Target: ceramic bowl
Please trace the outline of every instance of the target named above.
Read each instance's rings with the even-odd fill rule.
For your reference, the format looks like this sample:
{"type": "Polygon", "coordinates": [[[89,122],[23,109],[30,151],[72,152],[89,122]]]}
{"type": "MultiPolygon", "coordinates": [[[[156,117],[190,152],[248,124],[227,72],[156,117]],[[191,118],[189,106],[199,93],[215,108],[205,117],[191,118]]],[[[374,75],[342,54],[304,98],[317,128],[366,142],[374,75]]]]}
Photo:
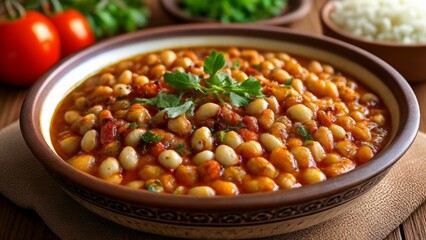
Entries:
{"type": "MultiPolygon", "coordinates": [[[[308,14],[312,7],[312,0],[289,0],[288,7],[284,9],[281,15],[276,17],[258,21],[254,22],[257,24],[268,25],[287,25],[302,18],[307,14],[308,14]]],[[[211,23],[216,21],[204,17],[192,16],[185,12],[180,6],[181,0],[160,0],[161,5],[165,11],[176,19],[182,22],[193,23],[211,23]]]]}
{"type": "Polygon", "coordinates": [[[353,35],[337,27],[330,18],[330,14],[334,9],[332,1],[328,1],[322,8],[320,16],[324,34],[330,37],[332,37],[357,46],[374,54],[390,64],[397,70],[410,82],[415,82],[426,81],[426,68],[424,64],[426,61],[426,43],[422,44],[401,44],[389,42],[367,40],[353,35]]]}
{"type": "Polygon", "coordinates": [[[70,57],[43,76],[34,86],[28,94],[23,105],[21,115],[21,128],[26,142],[31,150],[62,189],[83,206],[97,214],[117,223],[141,231],[175,237],[228,239],[262,237],[299,230],[325,221],[342,213],[383,178],[392,166],[407,150],[415,138],[419,125],[419,110],[415,95],[403,77],[389,65],[375,56],[353,46],[329,38],[298,33],[282,28],[266,26],[203,24],[195,24],[151,29],[106,40],[70,57]],[[221,196],[206,198],[154,193],[111,184],[75,169],[58,156],[53,147],[49,132],[52,116],[61,99],[85,79],[105,67],[124,59],[138,54],[165,49],[190,46],[231,46],[260,48],[286,51],[294,55],[323,61],[354,76],[377,93],[390,110],[391,126],[390,139],[385,148],[371,161],[350,172],[318,184],[310,185],[297,189],[267,193],[247,194],[231,197],[221,196]]]}

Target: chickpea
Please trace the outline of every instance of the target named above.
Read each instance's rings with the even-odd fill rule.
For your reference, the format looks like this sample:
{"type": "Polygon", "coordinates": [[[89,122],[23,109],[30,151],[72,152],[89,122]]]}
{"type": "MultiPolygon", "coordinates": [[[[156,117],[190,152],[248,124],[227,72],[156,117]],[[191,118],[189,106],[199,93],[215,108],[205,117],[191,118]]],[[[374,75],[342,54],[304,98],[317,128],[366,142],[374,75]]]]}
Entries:
{"type": "Polygon", "coordinates": [[[71,125],[76,121],[81,119],[80,113],[79,112],[74,110],[69,110],[71,111],[67,111],[64,115],[65,122],[69,124],[70,125],[71,125]]]}
{"type": "Polygon", "coordinates": [[[315,133],[313,137],[314,137],[315,140],[319,142],[325,151],[330,151],[332,150],[334,145],[334,141],[332,131],[327,128],[328,127],[321,126],[315,133]]]}
{"type": "Polygon", "coordinates": [[[302,140],[298,138],[292,137],[293,138],[289,138],[287,142],[287,148],[290,149],[295,148],[293,147],[298,147],[303,145],[303,141],[302,140]]]}
{"type": "Polygon", "coordinates": [[[315,167],[311,167],[309,168],[308,168],[301,173],[301,178],[304,183],[309,184],[314,184],[316,183],[325,181],[327,178],[325,174],[319,169],[315,167]]]}
{"type": "Polygon", "coordinates": [[[79,136],[71,136],[64,139],[59,142],[60,149],[65,153],[70,155],[76,153],[79,149],[80,151],[80,143],[82,138],[79,136]]]}
{"type": "Polygon", "coordinates": [[[96,159],[94,156],[90,155],[78,155],[68,160],[68,163],[73,167],[84,172],[92,174],[94,172],[96,163],[96,159]]]}
{"type": "Polygon", "coordinates": [[[190,189],[189,188],[188,195],[192,196],[201,197],[211,197],[216,195],[215,190],[212,188],[208,186],[196,186],[198,187],[194,187],[190,189]]]}
{"type": "Polygon", "coordinates": [[[146,165],[140,170],[138,174],[141,179],[143,180],[156,179],[160,177],[164,172],[163,168],[161,168],[160,166],[152,165],[148,165],[150,164],[146,165]]]}
{"type": "Polygon", "coordinates": [[[323,148],[319,142],[315,141],[310,141],[308,145],[308,147],[310,151],[311,152],[314,159],[317,163],[322,161],[326,156],[326,154],[323,148]]]}
{"type": "Polygon", "coordinates": [[[302,104],[296,104],[287,109],[287,111],[286,113],[289,118],[295,121],[304,123],[305,122],[312,119],[314,115],[311,109],[302,104]]]}
{"type": "Polygon", "coordinates": [[[334,83],[329,81],[325,81],[324,95],[335,99],[338,98],[339,98],[339,92],[337,87],[334,83]]]}
{"type": "Polygon", "coordinates": [[[104,73],[104,75],[103,73],[99,79],[99,85],[106,85],[113,86],[111,85],[115,84],[115,79],[114,75],[113,75],[110,73],[104,73]]]}
{"type": "Polygon", "coordinates": [[[172,174],[167,173],[162,175],[161,174],[160,180],[165,191],[165,192],[172,193],[176,190],[177,186],[178,188],[177,182],[175,178],[172,174]]]}
{"type": "Polygon", "coordinates": [[[248,77],[246,73],[240,70],[232,70],[231,73],[231,75],[236,81],[241,82],[245,81],[248,77]]]}
{"type": "Polygon", "coordinates": [[[160,55],[160,58],[163,64],[168,68],[174,63],[177,58],[176,54],[173,51],[169,50],[165,50],[167,51],[163,51],[160,55]]]}
{"type": "Polygon", "coordinates": [[[275,149],[284,147],[284,145],[278,138],[271,134],[267,133],[263,133],[260,137],[260,141],[267,151],[271,152],[275,149]]]}
{"type": "Polygon", "coordinates": [[[239,194],[239,190],[237,186],[234,183],[226,181],[220,180],[215,180],[211,185],[211,186],[215,191],[217,195],[223,195],[230,196],[237,195],[239,194]]]}
{"type": "Polygon", "coordinates": [[[277,172],[275,168],[269,161],[262,157],[256,157],[248,160],[247,164],[247,168],[249,172],[257,176],[263,176],[271,178],[275,178],[277,174],[277,172]]]}
{"type": "Polygon", "coordinates": [[[162,110],[158,112],[151,118],[151,122],[156,126],[161,126],[165,124],[167,120],[166,111],[164,110],[162,110]]]}
{"type": "Polygon", "coordinates": [[[136,147],[140,144],[141,140],[141,137],[146,131],[142,129],[133,129],[125,138],[125,143],[129,146],[136,147]]]}
{"type": "Polygon", "coordinates": [[[120,97],[126,96],[131,92],[131,88],[130,86],[125,84],[119,83],[120,84],[115,84],[113,87],[113,92],[115,96],[120,97]]]}
{"type": "MultiPolygon", "coordinates": [[[[94,98],[99,97],[107,97],[113,94],[113,89],[111,87],[107,86],[100,86],[96,87],[94,91],[93,91],[91,96],[94,98]]],[[[80,110],[82,110],[81,108],[80,110]]]]}
{"type": "Polygon", "coordinates": [[[87,102],[87,98],[85,97],[80,97],[75,100],[75,105],[77,109],[81,111],[85,109],[88,104],[87,102]]]}
{"type": "Polygon", "coordinates": [[[185,185],[192,186],[196,185],[198,181],[199,177],[197,171],[197,167],[195,166],[186,165],[181,165],[175,169],[175,175],[179,182],[185,185]]]}
{"type": "Polygon", "coordinates": [[[168,127],[171,131],[176,133],[181,136],[184,136],[189,133],[192,129],[192,125],[190,121],[188,120],[184,114],[181,115],[176,118],[170,119],[169,118],[167,125],[168,127]]]}
{"type": "Polygon", "coordinates": [[[286,82],[287,80],[292,78],[292,77],[286,70],[279,68],[274,68],[271,72],[269,76],[271,79],[272,80],[277,81],[277,82],[282,84],[286,82]]]}
{"type": "Polygon", "coordinates": [[[371,133],[369,129],[368,128],[354,127],[351,131],[353,136],[356,140],[370,142],[372,139],[371,133]]]}
{"type": "Polygon", "coordinates": [[[151,116],[146,108],[142,107],[144,106],[137,104],[133,104],[129,109],[126,117],[127,121],[132,122],[136,122],[142,124],[147,124],[151,118],[151,116]]]}
{"type": "Polygon", "coordinates": [[[260,115],[262,112],[268,108],[268,102],[264,99],[260,99],[260,98],[254,100],[246,106],[245,112],[249,115],[254,116],[260,115]]]}
{"type": "Polygon", "coordinates": [[[194,156],[192,160],[195,165],[198,166],[202,164],[204,162],[215,159],[215,153],[209,150],[205,150],[203,151],[198,153],[194,156]]]}
{"type": "Polygon", "coordinates": [[[275,67],[273,63],[269,61],[265,61],[260,64],[260,70],[265,76],[269,74],[275,67]]]}
{"type": "Polygon", "coordinates": [[[311,72],[313,72],[317,74],[322,72],[324,71],[323,67],[320,62],[316,61],[311,61],[309,64],[307,69],[311,72]]]}
{"type": "Polygon", "coordinates": [[[145,58],[144,60],[146,64],[146,65],[151,66],[160,62],[160,59],[158,55],[153,53],[150,53],[152,54],[148,54],[145,58]]]}
{"type": "Polygon", "coordinates": [[[247,181],[243,183],[243,190],[248,193],[265,192],[270,192],[278,190],[278,186],[271,178],[267,177],[258,177],[251,180],[247,181]]]}
{"type": "Polygon", "coordinates": [[[139,158],[137,153],[134,148],[130,146],[126,146],[121,152],[119,155],[119,160],[124,169],[129,170],[133,170],[137,167],[139,162],[139,158]]]}
{"type": "Polygon", "coordinates": [[[89,109],[89,113],[91,113],[97,115],[103,110],[103,106],[101,105],[96,105],[94,106],[89,109]]]}
{"type": "Polygon", "coordinates": [[[120,173],[120,164],[118,160],[113,157],[107,157],[100,165],[98,171],[98,173],[101,178],[106,179],[112,177],[112,176],[120,173]]]}
{"type": "Polygon", "coordinates": [[[278,175],[275,181],[279,186],[282,189],[289,189],[294,188],[301,187],[301,186],[297,181],[294,175],[290,173],[282,173],[278,175]]]}
{"type": "Polygon", "coordinates": [[[85,133],[85,134],[81,140],[81,149],[85,152],[90,152],[97,148],[99,144],[99,136],[98,132],[94,129],[92,129],[85,133]]]}
{"type": "Polygon", "coordinates": [[[359,148],[356,154],[356,158],[359,162],[363,163],[367,162],[373,158],[374,154],[372,149],[368,146],[365,145],[360,147],[359,148]]]}
{"type": "Polygon", "coordinates": [[[136,86],[141,86],[145,84],[149,83],[149,81],[148,77],[147,77],[143,75],[141,76],[137,76],[134,80],[133,82],[135,83],[132,83],[136,86]]]}
{"type": "Polygon", "coordinates": [[[249,159],[255,157],[261,156],[263,154],[263,150],[261,145],[256,141],[250,140],[252,141],[245,142],[241,144],[237,147],[236,152],[241,155],[244,159],[249,159]]]}
{"type": "Polygon", "coordinates": [[[205,103],[199,107],[195,113],[195,118],[199,121],[206,120],[217,116],[218,112],[219,114],[220,107],[218,104],[212,103],[205,103]]]}
{"type": "Polygon", "coordinates": [[[264,129],[269,129],[272,125],[274,122],[275,118],[275,114],[271,109],[267,109],[263,111],[258,118],[259,125],[264,129]]]}
{"type": "Polygon", "coordinates": [[[161,64],[158,64],[156,65],[150,69],[149,74],[149,75],[151,79],[158,79],[162,77],[166,71],[166,70],[165,66],[161,64]]]}
{"type": "Polygon", "coordinates": [[[205,150],[212,150],[213,148],[213,140],[211,132],[209,128],[205,127],[201,127],[196,130],[193,135],[191,139],[191,145],[194,150],[198,152],[205,150]]]}
{"type": "Polygon", "coordinates": [[[215,156],[216,160],[226,167],[231,166],[238,164],[240,160],[238,155],[237,154],[234,149],[226,145],[220,145],[216,148],[215,152],[215,156]]]}
{"type": "Polygon", "coordinates": [[[192,66],[193,65],[193,61],[189,58],[188,57],[184,57],[182,58],[178,58],[175,62],[175,66],[180,67],[184,67],[182,68],[186,69],[192,66]]]}
{"type": "Polygon", "coordinates": [[[125,85],[127,84],[128,85],[132,84],[132,77],[133,73],[130,70],[126,70],[122,72],[118,79],[118,83],[121,83],[125,85]]]}
{"type": "Polygon", "coordinates": [[[362,103],[367,103],[374,106],[375,104],[376,106],[379,102],[379,99],[375,94],[371,93],[366,93],[362,95],[360,99],[362,103]]]}
{"type": "Polygon", "coordinates": [[[229,166],[231,167],[226,167],[223,173],[223,179],[227,181],[238,183],[242,183],[244,179],[245,179],[247,174],[243,167],[239,166],[229,166]]]}
{"type": "Polygon", "coordinates": [[[269,158],[271,163],[280,170],[286,172],[294,174],[299,172],[299,169],[298,164],[291,152],[286,149],[282,148],[280,148],[272,151],[269,158]]]}
{"type": "Polygon", "coordinates": [[[378,126],[384,126],[386,121],[383,115],[384,114],[379,114],[375,115],[370,119],[374,122],[378,124],[378,126]]]}
{"type": "Polygon", "coordinates": [[[243,139],[242,138],[237,132],[233,131],[230,131],[225,134],[225,135],[223,143],[229,146],[234,149],[236,149],[239,145],[243,143],[243,139]]]}
{"type": "Polygon", "coordinates": [[[222,167],[220,163],[214,160],[204,161],[201,165],[200,164],[197,168],[197,172],[199,177],[205,182],[210,182],[213,180],[220,178],[222,174],[222,167]]]}
{"type": "Polygon", "coordinates": [[[305,169],[310,167],[315,166],[315,165],[311,151],[306,147],[300,146],[296,147],[291,148],[291,152],[297,161],[299,166],[301,169],[305,169]]]}
{"type": "Polygon", "coordinates": [[[158,157],[158,162],[163,166],[166,168],[171,169],[176,169],[182,162],[182,158],[176,151],[172,150],[166,150],[162,152],[161,152],[159,156],[158,157]]]}

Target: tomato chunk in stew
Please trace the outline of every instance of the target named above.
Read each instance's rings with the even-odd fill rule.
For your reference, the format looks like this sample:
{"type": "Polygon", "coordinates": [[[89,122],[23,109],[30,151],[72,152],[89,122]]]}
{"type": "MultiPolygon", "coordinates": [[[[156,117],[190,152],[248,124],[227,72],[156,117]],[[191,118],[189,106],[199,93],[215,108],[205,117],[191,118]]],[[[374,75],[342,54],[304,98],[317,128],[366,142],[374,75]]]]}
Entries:
{"type": "Polygon", "coordinates": [[[109,182],[147,191],[198,196],[234,195],[290,189],[321,182],[348,172],[373,159],[386,143],[390,126],[389,114],[378,96],[346,74],[325,63],[292,56],[283,52],[237,48],[201,48],[194,48],[166,50],[140,55],[108,67],[91,77],[65,97],[55,112],[51,127],[51,135],[54,146],[59,155],[73,167],[109,182]]]}

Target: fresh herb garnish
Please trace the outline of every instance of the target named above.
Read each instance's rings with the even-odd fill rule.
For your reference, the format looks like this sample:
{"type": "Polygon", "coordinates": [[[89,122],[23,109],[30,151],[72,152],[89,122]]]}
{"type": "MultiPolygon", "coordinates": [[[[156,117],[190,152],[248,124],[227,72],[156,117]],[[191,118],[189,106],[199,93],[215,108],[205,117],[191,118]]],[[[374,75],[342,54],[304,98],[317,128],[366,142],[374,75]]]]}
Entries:
{"type": "Polygon", "coordinates": [[[183,93],[177,94],[179,95],[173,94],[168,94],[162,91],[160,92],[153,98],[148,99],[144,98],[137,98],[132,102],[144,103],[157,106],[158,109],[163,109],[167,114],[168,118],[175,118],[189,111],[193,113],[194,104],[192,100],[188,100],[181,104],[181,100],[183,93]]]}
{"type": "Polygon", "coordinates": [[[232,63],[231,70],[234,70],[240,67],[240,62],[239,61],[235,61],[232,63]]]}
{"type": "Polygon", "coordinates": [[[260,64],[253,64],[252,67],[256,69],[260,69],[260,64]]]}
{"type": "Polygon", "coordinates": [[[155,192],[160,192],[164,189],[163,188],[161,181],[157,179],[153,180],[155,181],[147,182],[146,184],[146,188],[148,191],[155,192]]]}
{"type": "Polygon", "coordinates": [[[182,143],[178,143],[180,144],[177,144],[175,150],[177,153],[182,154],[185,149],[186,145],[182,143]]]}
{"type": "Polygon", "coordinates": [[[205,60],[204,69],[210,76],[205,82],[206,86],[200,85],[201,79],[197,76],[191,73],[176,71],[172,73],[165,73],[164,76],[166,83],[175,88],[183,90],[194,90],[206,94],[214,94],[222,105],[226,104],[222,97],[224,96],[228,98],[232,105],[239,107],[247,105],[255,97],[263,97],[262,88],[261,83],[252,77],[249,78],[241,83],[236,81],[230,76],[227,74],[218,72],[225,66],[225,59],[223,53],[217,54],[214,50],[205,60]]]}
{"type": "Polygon", "coordinates": [[[293,78],[290,78],[286,80],[285,83],[286,86],[292,86],[293,78]]]}
{"type": "Polygon", "coordinates": [[[304,145],[306,146],[309,142],[313,140],[312,136],[310,135],[308,131],[302,124],[298,123],[296,123],[295,126],[296,130],[298,135],[302,136],[304,139],[304,145]]]}
{"type": "Polygon", "coordinates": [[[155,143],[160,141],[164,138],[161,136],[155,135],[155,134],[148,130],[141,136],[141,140],[145,143],[149,144],[151,143],[155,143]]]}
{"type": "Polygon", "coordinates": [[[129,129],[131,127],[135,128],[138,127],[138,123],[136,122],[131,122],[133,123],[129,123],[128,125],[129,129]]]}

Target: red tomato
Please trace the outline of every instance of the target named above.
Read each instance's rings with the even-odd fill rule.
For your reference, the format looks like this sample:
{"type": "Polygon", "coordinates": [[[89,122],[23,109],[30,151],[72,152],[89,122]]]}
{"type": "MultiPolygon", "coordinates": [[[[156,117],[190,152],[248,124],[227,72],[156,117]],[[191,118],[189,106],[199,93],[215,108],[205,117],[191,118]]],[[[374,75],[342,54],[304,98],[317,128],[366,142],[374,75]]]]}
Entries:
{"type": "Polygon", "coordinates": [[[94,34],[92,32],[89,24],[87,20],[84,15],[77,11],[72,9],[69,9],[51,16],[51,19],[58,31],[61,40],[62,48],[62,56],[66,56],[80,49],[92,44],[95,40],[94,34]]]}
{"type": "Polygon", "coordinates": [[[13,85],[28,86],[34,82],[47,70],[60,59],[60,43],[59,36],[52,22],[45,16],[37,12],[29,11],[24,17],[14,20],[0,22],[0,80],[13,85]]]}

